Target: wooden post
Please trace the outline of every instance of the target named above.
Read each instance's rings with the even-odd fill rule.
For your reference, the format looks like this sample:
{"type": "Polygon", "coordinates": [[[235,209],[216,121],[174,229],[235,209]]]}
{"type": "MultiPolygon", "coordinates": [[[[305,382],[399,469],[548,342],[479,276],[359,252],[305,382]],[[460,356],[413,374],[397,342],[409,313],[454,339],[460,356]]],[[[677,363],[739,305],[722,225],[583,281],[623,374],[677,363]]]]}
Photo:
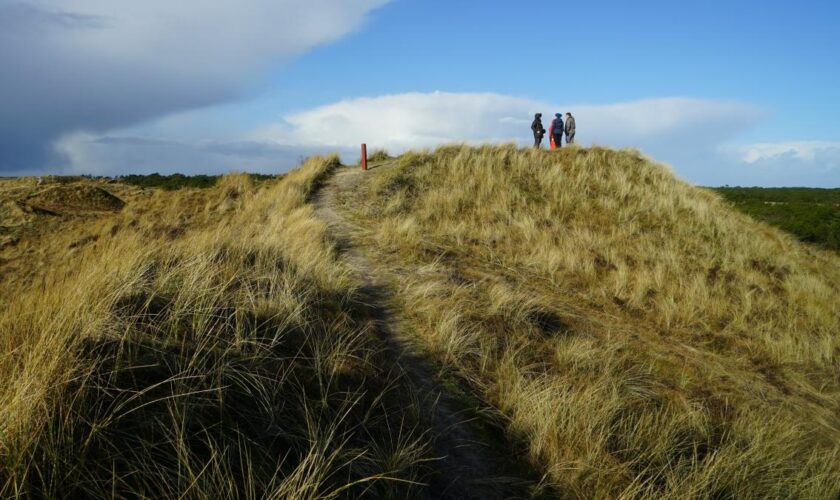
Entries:
{"type": "Polygon", "coordinates": [[[366,144],[363,143],[361,146],[361,167],[363,171],[364,171],[368,170],[367,163],[367,151],[366,144]]]}

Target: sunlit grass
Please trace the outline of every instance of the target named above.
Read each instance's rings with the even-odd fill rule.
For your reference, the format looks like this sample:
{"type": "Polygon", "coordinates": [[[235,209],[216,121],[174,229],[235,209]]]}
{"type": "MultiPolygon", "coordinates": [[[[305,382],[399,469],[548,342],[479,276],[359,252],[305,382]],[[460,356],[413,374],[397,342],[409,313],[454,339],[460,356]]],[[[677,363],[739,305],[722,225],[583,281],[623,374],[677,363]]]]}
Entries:
{"type": "Polygon", "coordinates": [[[407,153],[390,168],[375,168],[344,194],[344,212],[359,225],[361,240],[394,281],[411,327],[440,361],[454,367],[509,418],[509,432],[527,438],[534,463],[546,470],[558,490],[577,497],[767,497],[829,498],[840,492],[840,267],[838,256],[799,244],[794,239],[733,210],[716,195],[676,180],[669,170],[632,151],[570,148],[554,152],[523,150],[510,146],[476,148],[452,146],[433,151],[407,153]]]}
{"type": "MultiPolygon", "coordinates": [[[[365,492],[378,497],[410,495],[425,475],[429,441],[405,388],[397,388],[397,369],[380,351],[350,271],[341,261],[308,200],[315,186],[337,166],[337,158],[315,158],[283,179],[257,189],[247,175],[225,176],[212,188],[201,191],[154,192],[115,215],[78,224],[78,231],[102,231],[95,244],[69,250],[65,243],[42,254],[55,260],[32,281],[21,280],[6,303],[0,323],[0,483],[0,496],[206,498],[328,498],[365,492]]],[[[59,238],[72,241],[77,223],[69,220],[59,238]]]]}

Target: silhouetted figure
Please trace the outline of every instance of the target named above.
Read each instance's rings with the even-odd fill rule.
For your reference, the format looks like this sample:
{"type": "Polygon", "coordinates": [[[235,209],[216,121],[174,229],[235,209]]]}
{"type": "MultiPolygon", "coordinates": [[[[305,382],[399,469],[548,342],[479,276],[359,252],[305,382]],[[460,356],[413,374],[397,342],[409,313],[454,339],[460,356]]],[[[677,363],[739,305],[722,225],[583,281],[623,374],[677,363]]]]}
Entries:
{"type": "Polygon", "coordinates": [[[576,125],[575,123],[575,119],[570,112],[566,112],[566,116],[565,131],[567,144],[574,144],[575,132],[576,125]]]}
{"type": "Polygon", "coordinates": [[[533,132],[535,141],[534,146],[535,148],[539,149],[541,145],[541,142],[545,133],[545,130],[542,124],[541,119],[542,113],[536,113],[534,121],[532,123],[531,128],[533,132]]]}
{"type": "Polygon", "coordinates": [[[551,141],[550,139],[551,150],[562,147],[562,143],[564,131],[564,125],[561,113],[556,113],[554,119],[551,123],[549,128],[551,141]]]}

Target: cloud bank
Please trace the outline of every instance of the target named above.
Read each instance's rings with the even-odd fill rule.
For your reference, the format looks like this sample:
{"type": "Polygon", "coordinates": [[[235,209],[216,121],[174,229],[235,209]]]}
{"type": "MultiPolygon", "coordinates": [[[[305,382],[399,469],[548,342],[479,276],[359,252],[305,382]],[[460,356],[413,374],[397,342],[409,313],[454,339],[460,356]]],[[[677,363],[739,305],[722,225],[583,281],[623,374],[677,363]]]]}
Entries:
{"type": "Polygon", "coordinates": [[[51,145],[60,136],[80,131],[99,132],[127,126],[177,112],[236,99],[246,92],[270,65],[336,39],[360,27],[368,13],[389,0],[250,0],[239,2],[210,2],[195,0],[145,0],[141,2],[123,2],[111,0],[76,0],[71,3],[59,0],[0,0],[0,127],[0,172],[59,162],[51,145]]]}
{"type": "Polygon", "coordinates": [[[649,99],[602,105],[583,105],[571,103],[553,103],[490,93],[411,93],[348,100],[285,116],[284,122],[264,127],[251,136],[256,140],[299,147],[352,148],[364,141],[397,152],[408,148],[433,146],[447,142],[514,142],[524,145],[531,143],[529,125],[534,112],[542,112],[546,127],[555,113],[573,112],[577,122],[579,143],[638,148],[660,161],[671,164],[681,176],[693,182],[709,185],[797,185],[840,186],[840,143],[808,141],[735,146],[739,135],[766,120],[770,113],[760,107],[741,102],[676,97],[649,99]]]}
{"type": "Polygon", "coordinates": [[[769,160],[776,160],[780,158],[792,158],[800,160],[814,161],[823,158],[827,159],[827,167],[837,167],[838,150],[840,150],[840,143],[824,141],[804,141],[800,142],[760,143],[734,148],[734,151],[741,155],[741,159],[746,163],[751,164],[769,160]]]}
{"type": "MultiPolygon", "coordinates": [[[[301,163],[304,158],[320,151],[304,146],[294,146],[246,140],[223,140],[197,141],[112,135],[97,136],[85,133],[78,133],[63,137],[54,147],[71,162],[71,173],[96,175],[147,174],[152,173],[219,174],[235,171],[274,173],[283,172],[301,163]]],[[[20,175],[41,175],[39,171],[19,172],[20,175]]],[[[350,150],[343,150],[346,155],[350,150]]]]}
{"type": "Polygon", "coordinates": [[[434,145],[449,141],[484,142],[513,141],[528,144],[532,115],[542,111],[546,127],[555,113],[572,112],[589,142],[608,144],[616,146],[656,146],[666,142],[689,140],[718,142],[753,126],[766,115],[760,108],[744,103],[683,98],[659,98],[604,105],[582,105],[550,103],[491,93],[412,93],[348,100],[289,115],[283,123],[267,127],[256,135],[260,138],[301,145],[351,146],[365,141],[396,149],[434,145]]]}
{"type": "Polygon", "coordinates": [[[761,143],[742,145],[722,145],[718,150],[723,159],[739,166],[732,173],[729,184],[750,185],[840,187],[840,142],[820,141],[801,141],[795,142],[761,143]]]}
{"type": "Polygon", "coordinates": [[[454,93],[438,92],[399,94],[347,100],[289,114],[281,120],[242,133],[238,138],[219,137],[197,142],[188,138],[160,141],[128,135],[76,135],[61,141],[59,146],[80,172],[101,173],[168,171],[219,172],[232,169],[278,172],[294,167],[302,156],[317,153],[340,152],[347,161],[356,161],[360,142],[395,153],[411,148],[433,147],[445,143],[514,142],[523,145],[531,144],[530,125],[534,112],[543,111],[546,127],[554,112],[570,111],[577,117],[578,143],[638,148],[656,159],[670,164],[681,177],[702,185],[795,185],[840,186],[840,142],[800,142],[735,145],[738,135],[765,120],[768,112],[755,106],[737,102],[683,98],[650,99],[602,105],[562,105],[491,93],[454,93]]]}

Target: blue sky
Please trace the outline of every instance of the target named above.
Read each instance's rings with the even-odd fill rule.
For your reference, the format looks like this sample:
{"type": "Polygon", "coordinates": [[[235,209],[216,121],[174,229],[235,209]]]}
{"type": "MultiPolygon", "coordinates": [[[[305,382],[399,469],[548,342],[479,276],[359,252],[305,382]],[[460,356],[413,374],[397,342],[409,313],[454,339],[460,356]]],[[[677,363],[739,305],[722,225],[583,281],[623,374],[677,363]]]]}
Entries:
{"type": "Polygon", "coordinates": [[[0,106],[8,110],[0,125],[0,173],[218,172],[237,169],[281,172],[311,153],[338,151],[351,160],[359,141],[396,151],[448,142],[528,142],[531,114],[572,111],[578,119],[578,142],[637,148],[672,167],[684,179],[703,184],[840,186],[840,40],[836,35],[840,2],[728,2],[602,1],[532,5],[511,1],[365,0],[255,0],[214,3],[184,0],[175,6],[161,0],[132,5],[104,0],[0,0],[0,64],[15,71],[0,73],[0,106]]]}
{"type": "Polygon", "coordinates": [[[341,99],[351,95],[374,95],[408,91],[496,92],[540,99],[557,95],[595,104],[664,96],[684,96],[746,100],[776,108],[781,113],[807,112],[815,118],[802,133],[819,135],[838,130],[840,107],[837,88],[840,66],[832,63],[840,46],[836,23],[840,22],[840,2],[774,2],[770,1],[702,2],[642,1],[561,2],[558,7],[525,8],[521,3],[495,0],[477,3],[462,1],[402,1],[395,2],[374,13],[366,29],[333,45],[316,50],[277,75],[275,89],[288,92],[306,105],[341,99]],[[371,72],[369,79],[352,77],[363,60],[371,72]],[[336,75],[345,75],[349,79],[336,86],[336,75]]]}

